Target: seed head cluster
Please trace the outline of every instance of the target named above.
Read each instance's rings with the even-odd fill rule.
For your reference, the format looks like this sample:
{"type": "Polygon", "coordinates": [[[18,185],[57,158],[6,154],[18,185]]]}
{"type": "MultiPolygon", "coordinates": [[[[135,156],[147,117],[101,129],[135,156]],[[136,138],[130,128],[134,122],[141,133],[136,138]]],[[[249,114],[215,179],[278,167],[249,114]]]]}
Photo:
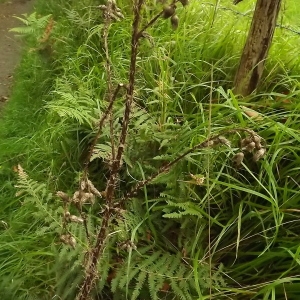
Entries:
{"type": "Polygon", "coordinates": [[[76,247],[76,239],[69,233],[66,226],[70,223],[84,224],[85,217],[83,217],[82,208],[83,205],[88,203],[94,205],[96,197],[100,198],[103,196],[89,179],[85,178],[80,181],[79,188],[77,191],[76,190],[71,198],[67,193],[60,191],[57,192],[56,195],[58,197],[63,201],[64,211],[62,218],[63,220],[63,228],[66,233],[61,235],[60,238],[61,242],[74,248],[76,247]],[[79,216],[74,215],[76,214],[71,214],[70,211],[72,205],[76,207],[76,209],[82,214],[79,216]]]}
{"type": "Polygon", "coordinates": [[[263,142],[263,139],[258,134],[254,133],[254,134],[249,136],[245,138],[240,141],[240,152],[234,155],[233,160],[233,161],[236,166],[240,166],[242,163],[244,159],[246,153],[250,153],[253,155],[252,158],[254,162],[256,162],[260,160],[264,156],[266,152],[266,148],[263,142]]]}
{"type": "MultiPolygon", "coordinates": [[[[174,2],[172,4],[168,5],[163,8],[162,17],[165,19],[169,19],[170,17],[170,21],[173,29],[175,30],[178,28],[179,22],[179,18],[176,13],[177,6],[176,6],[174,2]]],[[[188,5],[189,1],[190,0],[179,0],[183,7],[184,6],[188,5]]]]}

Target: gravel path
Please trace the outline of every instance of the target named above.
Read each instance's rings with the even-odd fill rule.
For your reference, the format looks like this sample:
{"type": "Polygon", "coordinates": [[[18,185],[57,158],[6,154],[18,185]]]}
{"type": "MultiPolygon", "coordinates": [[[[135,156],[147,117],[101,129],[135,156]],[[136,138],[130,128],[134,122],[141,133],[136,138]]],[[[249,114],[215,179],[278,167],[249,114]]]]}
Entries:
{"type": "Polygon", "coordinates": [[[9,28],[18,27],[23,24],[12,16],[20,16],[25,13],[30,13],[33,8],[33,0],[5,0],[4,3],[0,0],[0,105],[7,101],[10,95],[11,87],[13,80],[13,76],[14,70],[18,64],[20,60],[21,52],[21,43],[19,39],[14,36],[14,33],[9,32],[9,28]]]}

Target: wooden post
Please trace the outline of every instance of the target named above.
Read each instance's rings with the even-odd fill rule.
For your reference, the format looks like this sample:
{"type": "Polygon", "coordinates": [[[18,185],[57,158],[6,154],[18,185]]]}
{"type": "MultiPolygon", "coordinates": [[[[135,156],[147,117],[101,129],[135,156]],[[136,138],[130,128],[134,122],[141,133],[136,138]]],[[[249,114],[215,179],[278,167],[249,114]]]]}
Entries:
{"type": "Polygon", "coordinates": [[[279,13],[282,0],[257,0],[256,6],[249,33],[243,51],[238,69],[234,81],[234,91],[236,95],[246,96],[252,93],[257,87],[260,81],[269,49],[271,44],[276,25],[276,21],[279,13]]]}

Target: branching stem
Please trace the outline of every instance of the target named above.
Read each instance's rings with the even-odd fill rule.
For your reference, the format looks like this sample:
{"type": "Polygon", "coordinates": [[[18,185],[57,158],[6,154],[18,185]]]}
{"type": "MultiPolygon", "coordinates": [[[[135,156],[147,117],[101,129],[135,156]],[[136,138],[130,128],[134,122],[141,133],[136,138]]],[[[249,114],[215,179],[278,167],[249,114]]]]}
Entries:
{"type": "Polygon", "coordinates": [[[182,154],[180,155],[172,161],[167,164],[163,166],[155,173],[147,178],[146,180],[140,181],[133,187],[131,191],[128,192],[122,200],[122,202],[123,202],[133,197],[137,192],[139,190],[143,187],[151,182],[161,174],[169,171],[171,167],[177,163],[189,154],[193,152],[197,149],[201,149],[210,147],[212,142],[218,142],[221,136],[232,134],[238,132],[247,132],[247,133],[252,136],[256,133],[249,129],[241,128],[237,128],[235,129],[231,129],[223,132],[219,134],[208,138],[204,141],[196,145],[182,154]]]}
{"type": "MultiPolygon", "coordinates": [[[[106,187],[105,194],[105,198],[106,208],[103,214],[101,227],[98,233],[95,246],[91,252],[86,267],[86,275],[83,283],[77,296],[76,300],[86,300],[90,294],[95,284],[95,282],[98,277],[97,267],[99,258],[104,249],[104,245],[107,235],[108,228],[111,217],[111,210],[113,203],[115,191],[115,187],[123,156],[125,142],[127,137],[130,118],[131,108],[133,100],[136,69],[136,62],[138,51],[139,31],[139,27],[141,16],[141,11],[144,0],[136,0],[133,8],[134,12],[134,18],[132,28],[131,51],[131,58],[129,74],[129,82],[126,94],[125,110],[124,112],[121,132],[116,156],[112,163],[110,174],[106,187]]],[[[114,95],[110,99],[108,107],[99,123],[99,128],[89,153],[86,163],[88,164],[90,160],[97,141],[100,136],[103,124],[108,115],[111,113],[114,101],[120,88],[119,84],[114,95]]]]}

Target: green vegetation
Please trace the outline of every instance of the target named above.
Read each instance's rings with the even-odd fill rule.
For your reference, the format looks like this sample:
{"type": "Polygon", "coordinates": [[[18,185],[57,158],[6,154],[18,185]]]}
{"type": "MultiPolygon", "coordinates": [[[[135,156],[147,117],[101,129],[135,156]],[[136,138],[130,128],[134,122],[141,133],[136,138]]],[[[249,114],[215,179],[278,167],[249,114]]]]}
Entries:
{"type": "MultiPolygon", "coordinates": [[[[299,224],[300,181],[299,86],[300,59],[298,51],[300,36],[282,27],[276,31],[264,78],[257,94],[241,100],[230,90],[250,22],[253,3],[241,3],[237,7],[226,1],[193,1],[186,7],[178,6],[179,27],[174,31],[169,21],[159,18],[141,41],[137,59],[135,91],[123,162],[115,188],[116,203],[115,216],[108,225],[105,243],[98,265],[99,278],[92,299],[298,299],[300,295],[299,224]],[[258,160],[257,153],[246,152],[241,165],[235,164],[242,139],[260,137],[267,151],[264,157],[258,160]],[[135,186],[193,147],[191,152],[134,193],[135,186]],[[245,107],[253,109],[256,117],[251,117],[245,107]]],[[[97,133],[99,121],[105,114],[110,96],[105,47],[105,23],[97,0],[73,1],[41,1],[35,6],[38,13],[24,18],[25,29],[14,29],[27,40],[27,51],[17,72],[13,95],[0,116],[0,178],[1,182],[0,203],[0,298],[4,300],[17,299],[74,299],[84,280],[88,259],[107,210],[104,192],[113,161],[111,152],[117,147],[125,108],[125,89],[121,89],[94,148],[88,168],[89,179],[104,198],[87,195],[87,204],[75,192],[94,188],[90,183],[83,183],[85,164],[97,133]],[[75,223],[68,223],[67,211],[77,218],[75,223]]],[[[108,47],[113,87],[120,83],[127,84],[131,52],[132,8],[127,0],[117,2],[124,16],[109,26],[108,47]]],[[[298,19],[294,1],[288,1],[279,21],[296,29],[293,22],[298,19]]],[[[147,24],[162,8],[147,0],[147,7],[142,14],[142,24],[147,24]]]]}

